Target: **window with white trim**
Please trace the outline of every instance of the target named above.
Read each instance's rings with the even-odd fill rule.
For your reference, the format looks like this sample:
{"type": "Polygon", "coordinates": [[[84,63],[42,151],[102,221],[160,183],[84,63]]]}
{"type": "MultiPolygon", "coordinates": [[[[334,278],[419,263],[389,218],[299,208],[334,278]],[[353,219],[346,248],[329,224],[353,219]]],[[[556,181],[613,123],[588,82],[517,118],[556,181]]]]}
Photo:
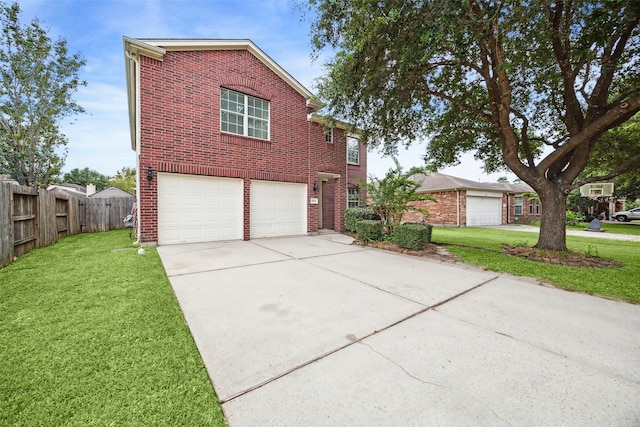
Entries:
{"type": "Polygon", "coordinates": [[[347,163],[357,165],[359,165],[359,140],[354,137],[348,136],[346,140],[347,140],[347,163]]]}
{"type": "Polygon", "coordinates": [[[532,215],[539,215],[540,213],[540,204],[538,201],[534,200],[530,200],[529,209],[529,213],[532,215]]]}
{"type": "Polygon", "coordinates": [[[515,199],[515,205],[514,203],[515,209],[515,215],[522,215],[523,213],[523,197],[521,196],[516,196],[515,199]]]}
{"type": "Polygon", "coordinates": [[[348,191],[348,195],[347,206],[348,208],[357,207],[360,205],[360,197],[358,188],[349,188],[348,191]]]}
{"type": "Polygon", "coordinates": [[[333,143],[333,128],[329,128],[331,129],[325,129],[325,142],[329,143],[333,143]]]}
{"type": "Polygon", "coordinates": [[[270,105],[269,101],[224,88],[221,88],[221,131],[265,140],[269,140],[269,119],[270,105]]]}

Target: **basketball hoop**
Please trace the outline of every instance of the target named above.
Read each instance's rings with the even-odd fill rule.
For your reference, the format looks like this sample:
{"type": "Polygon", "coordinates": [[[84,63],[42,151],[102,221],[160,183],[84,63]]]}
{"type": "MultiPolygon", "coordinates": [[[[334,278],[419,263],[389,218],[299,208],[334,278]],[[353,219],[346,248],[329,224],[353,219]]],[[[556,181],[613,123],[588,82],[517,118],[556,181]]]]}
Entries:
{"type": "Polygon", "coordinates": [[[602,194],[598,193],[589,193],[587,196],[587,198],[597,203],[599,202],[599,198],[602,197],[602,194]]]}

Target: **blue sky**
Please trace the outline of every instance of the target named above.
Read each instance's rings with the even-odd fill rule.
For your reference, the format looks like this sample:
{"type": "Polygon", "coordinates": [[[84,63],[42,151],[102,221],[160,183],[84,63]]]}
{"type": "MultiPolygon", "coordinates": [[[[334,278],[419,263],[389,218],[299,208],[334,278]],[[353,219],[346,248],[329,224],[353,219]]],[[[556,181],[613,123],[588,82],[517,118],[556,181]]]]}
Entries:
{"type": "MultiPolygon", "coordinates": [[[[322,74],[325,57],[312,61],[309,31],[311,21],[302,19],[300,12],[290,0],[211,0],[207,1],[185,0],[19,0],[24,23],[36,17],[54,38],[61,37],[67,40],[71,52],[80,52],[88,62],[79,75],[88,83],[75,96],[87,113],[67,120],[60,126],[69,139],[68,152],[64,172],[77,168],[88,167],[109,176],[125,166],[135,167],[135,154],[130,147],[124,69],[123,36],[138,38],[203,38],[250,39],[301,83],[314,93],[314,80],[322,74]]],[[[460,166],[444,169],[441,172],[477,181],[493,181],[507,173],[488,175],[482,173],[481,166],[469,155],[464,158],[460,166]]],[[[414,143],[408,151],[400,147],[399,159],[404,167],[420,166],[424,144],[414,143]]],[[[381,177],[393,164],[391,159],[382,157],[374,150],[369,152],[369,173],[381,177]]]]}

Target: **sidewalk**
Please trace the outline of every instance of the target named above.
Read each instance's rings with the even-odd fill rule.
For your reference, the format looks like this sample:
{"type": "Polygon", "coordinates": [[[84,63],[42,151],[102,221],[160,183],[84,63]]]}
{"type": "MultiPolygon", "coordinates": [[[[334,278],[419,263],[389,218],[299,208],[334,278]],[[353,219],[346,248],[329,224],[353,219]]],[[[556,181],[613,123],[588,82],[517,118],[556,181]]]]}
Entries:
{"type": "MultiPolygon", "coordinates": [[[[640,235],[630,235],[610,233],[606,233],[607,222],[602,221],[602,228],[605,232],[591,232],[579,230],[567,230],[566,232],[567,236],[574,236],[594,238],[599,238],[613,240],[619,240],[640,242],[640,235]]],[[[539,233],[539,227],[527,225],[515,224],[506,225],[486,226],[483,228],[489,228],[507,230],[539,233]]]]}

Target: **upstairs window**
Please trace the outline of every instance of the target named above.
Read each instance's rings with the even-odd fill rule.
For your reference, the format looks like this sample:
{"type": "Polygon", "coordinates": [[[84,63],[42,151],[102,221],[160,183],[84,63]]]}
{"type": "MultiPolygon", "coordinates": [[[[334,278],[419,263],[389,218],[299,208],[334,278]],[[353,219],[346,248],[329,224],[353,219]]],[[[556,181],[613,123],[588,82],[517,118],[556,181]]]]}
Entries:
{"type": "Polygon", "coordinates": [[[329,143],[333,143],[333,128],[329,129],[325,129],[325,142],[329,143]]]}
{"type": "Polygon", "coordinates": [[[221,88],[221,131],[265,140],[269,140],[269,119],[270,105],[269,101],[258,98],[227,89],[221,88]]]}
{"type": "Polygon", "coordinates": [[[359,140],[354,137],[347,137],[347,163],[357,165],[359,165],[359,140]]]}

